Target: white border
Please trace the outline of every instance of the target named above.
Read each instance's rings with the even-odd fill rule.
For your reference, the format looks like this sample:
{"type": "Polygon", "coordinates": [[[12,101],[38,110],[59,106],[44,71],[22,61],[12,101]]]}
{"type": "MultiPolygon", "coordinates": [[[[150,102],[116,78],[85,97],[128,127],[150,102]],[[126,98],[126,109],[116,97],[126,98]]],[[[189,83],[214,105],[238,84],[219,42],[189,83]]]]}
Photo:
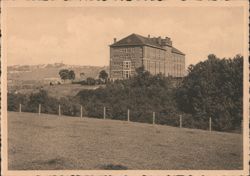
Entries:
{"type": "Polygon", "coordinates": [[[249,71],[248,58],[249,54],[248,47],[248,40],[249,32],[248,28],[249,5],[248,1],[177,1],[138,1],[138,0],[130,2],[131,1],[89,1],[85,0],[67,1],[28,1],[20,0],[18,1],[1,1],[1,5],[2,9],[1,14],[1,19],[2,39],[1,43],[2,48],[1,53],[2,58],[1,65],[2,74],[1,81],[1,89],[2,95],[1,108],[1,126],[2,146],[1,150],[2,158],[1,169],[2,167],[2,175],[14,176],[19,175],[19,176],[38,175],[92,175],[96,176],[105,175],[115,175],[119,176],[126,175],[140,176],[145,175],[155,175],[159,176],[174,175],[214,175],[212,176],[221,175],[248,175],[249,173],[249,123],[249,71]],[[210,6],[220,6],[224,7],[237,6],[244,8],[244,20],[245,24],[244,37],[244,85],[243,100],[244,108],[244,132],[243,147],[244,145],[243,157],[244,163],[243,170],[172,170],[126,170],[122,171],[96,170],[73,170],[41,171],[8,171],[7,166],[7,110],[7,62],[5,41],[7,36],[7,32],[5,24],[5,18],[7,14],[7,7],[51,7],[49,6],[58,7],[100,6],[142,6],[146,7],[157,6],[163,7],[166,6],[171,7],[210,6]]]}

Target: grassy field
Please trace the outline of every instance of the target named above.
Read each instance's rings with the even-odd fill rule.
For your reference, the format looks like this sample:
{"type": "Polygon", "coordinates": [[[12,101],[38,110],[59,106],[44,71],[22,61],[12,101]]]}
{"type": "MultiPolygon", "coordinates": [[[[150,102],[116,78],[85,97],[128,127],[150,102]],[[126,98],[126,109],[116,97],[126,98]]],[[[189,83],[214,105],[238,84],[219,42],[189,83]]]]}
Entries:
{"type": "MultiPolygon", "coordinates": [[[[60,85],[52,85],[54,86],[45,85],[44,84],[43,89],[47,91],[49,95],[49,96],[57,98],[68,96],[76,96],[79,91],[87,89],[89,90],[93,90],[98,88],[102,86],[103,87],[106,85],[89,85],[71,84],[62,84],[60,85]]],[[[28,94],[35,93],[39,92],[39,89],[33,88],[28,89],[26,88],[19,88],[18,91],[19,93],[24,94],[28,94]]]]}
{"type": "Polygon", "coordinates": [[[8,79],[11,80],[42,80],[45,78],[54,78],[58,77],[59,79],[59,71],[62,69],[67,68],[73,70],[75,73],[76,78],[78,78],[80,77],[80,73],[84,73],[86,78],[89,77],[91,77],[96,78],[101,70],[105,70],[107,73],[109,69],[107,66],[102,67],[98,66],[84,66],[74,65],[76,66],[70,65],[65,65],[61,67],[56,67],[55,65],[50,67],[41,68],[37,68],[38,65],[29,65],[27,70],[25,71],[21,71],[18,69],[14,68],[10,66],[8,68],[8,79]],[[14,73],[12,72],[14,71],[19,71],[15,73],[14,73]]]}
{"type": "Polygon", "coordinates": [[[79,169],[83,170],[88,169],[131,169],[135,170],[139,169],[148,170],[162,169],[166,170],[171,169],[200,169],[205,170],[218,169],[232,170],[242,169],[243,161],[243,143],[241,134],[214,132],[190,129],[181,129],[173,127],[121,121],[86,118],[81,119],[72,117],[45,115],[38,116],[37,114],[8,112],[8,161],[10,170],[30,170],[37,169],[41,170],[54,169],[79,169]]]}

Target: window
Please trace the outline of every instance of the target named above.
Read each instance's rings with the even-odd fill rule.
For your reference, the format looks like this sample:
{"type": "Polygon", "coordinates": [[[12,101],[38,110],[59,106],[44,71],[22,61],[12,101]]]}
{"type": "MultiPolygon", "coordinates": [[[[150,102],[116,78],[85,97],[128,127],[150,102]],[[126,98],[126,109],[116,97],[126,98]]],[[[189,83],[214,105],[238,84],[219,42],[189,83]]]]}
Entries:
{"type": "Polygon", "coordinates": [[[130,71],[123,71],[123,78],[129,78],[130,76],[130,71]]]}
{"type": "Polygon", "coordinates": [[[130,70],[131,68],[131,61],[123,61],[123,70],[130,70]]]}
{"type": "Polygon", "coordinates": [[[131,61],[123,61],[123,78],[125,78],[125,79],[130,77],[131,69],[131,61]]]}

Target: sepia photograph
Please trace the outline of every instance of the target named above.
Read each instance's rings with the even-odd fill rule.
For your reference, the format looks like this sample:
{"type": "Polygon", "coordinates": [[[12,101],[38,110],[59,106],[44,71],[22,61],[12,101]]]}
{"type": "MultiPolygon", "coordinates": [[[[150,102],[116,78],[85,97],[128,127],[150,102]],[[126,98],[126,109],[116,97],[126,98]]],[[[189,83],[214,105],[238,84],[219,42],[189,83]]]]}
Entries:
{"type": "Polygon", "coordinates": [[[239,174],[244,174],[248,168],[249,147],[248,130],[249,124],[248,103],[249,99],[248,44],[248,1],[229,2],[225,5],[219,3],[194,5],[185,3],[177,5],[149,6],[142,3],[131,5],[94,5],[69,5],[70,3],[45,2],[41,3],[30,2],[25,5],[10,3],[2,3],[3,7],[1,20],[3,41],[2,76],[2,97],[2,129],[1,133],[3,142],[2,159],[6,163],[1,166],[7,171],[53,171],[79,170],[101,171],[140,171],[178,171],[218,171],[230,175],[235,171],[239,174]]]}

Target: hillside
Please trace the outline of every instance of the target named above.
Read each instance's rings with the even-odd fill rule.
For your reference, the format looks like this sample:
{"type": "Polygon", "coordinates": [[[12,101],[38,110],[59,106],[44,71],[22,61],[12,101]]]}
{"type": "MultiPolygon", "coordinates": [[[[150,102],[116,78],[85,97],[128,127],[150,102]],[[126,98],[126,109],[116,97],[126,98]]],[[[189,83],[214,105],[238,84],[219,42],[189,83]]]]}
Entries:
{"type": "Polygon", "coordinates": [[[86,78],[87,77],[91,77],[96,78],[101,70],[106,70],[108,73],[108,67],[106,66],[101,67],[97,66],[87,66],[69,65],[54,63],[56,64],[40,65],[22,65],[8,66],[7,71],[8,75],[7,79],[10,80],[17,80],[21,81],[30,80],[34,80],[38,81],[40,80],[52,78],[59,78],[59,74],[58,74],[60,70],[65,68],[74,70],[76,77],[76,79],[80,78],[80,73],[84,73],[86,78]]]}
{"type": "MultiPolygon", "coordinates": [[[[58,98],[64,97],[71,96],[71,97],[76,96],[79,91],[87,89],[87,90],[91,90],[96,89],[100,87],[105,87],[105,85],[95,85],[89,86],[89,85],[71,84],[64,84],[60,85],[52,85],[54,86],[44,85],[42,89],[47,91],[49,96],[53,97],[58,98]]],[[[39,91],[39,89],[29,88],[25,88],[21,89],[18,89],[18,92],[22,94],[30,95],[32,93],[38,93],[39,91]]],[[[11,90],[10,88],[9,90],[11,90]]]]}
{"type": "Polygon", "coordinates": [[[243,144],[242,135],[236,134],[206,131],[171,127],[167,126],[145,124],[132,122],[120,121],[105,119],[107,120],[98,119],[57,116],[43,114],[39,117],[37,114],[8,112],[8,142],[9,146],[8,155],[8,165],[10,170],[36,170],[69,169],[137,169],[146,170],[151,169],[168,170],[181,169],[208,170],[212,169],[221,170],[235,170],[242,169],[243,165],[243,144]]]}

